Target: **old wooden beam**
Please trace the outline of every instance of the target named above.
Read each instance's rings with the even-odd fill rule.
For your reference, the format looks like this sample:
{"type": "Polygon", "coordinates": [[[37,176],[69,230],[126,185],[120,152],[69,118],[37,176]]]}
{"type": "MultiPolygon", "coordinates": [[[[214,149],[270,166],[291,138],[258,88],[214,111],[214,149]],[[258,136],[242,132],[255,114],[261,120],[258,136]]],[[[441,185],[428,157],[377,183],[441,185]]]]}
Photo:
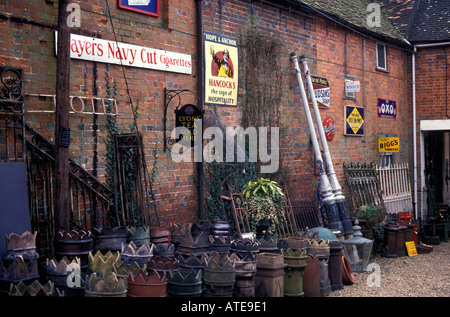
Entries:
{"type": "Polygon", "coordinates": [[[67,23],[69,12],[66,10],[70,0],[59,0],[58,15],[57,54],[56,94],[55,125],[55,147],[56,145],[55,165],[55,226],[57,230],[62,229],[69,230],[69,155],[70,133],[69,118],[70,86],[70,28],[67,23]]]}

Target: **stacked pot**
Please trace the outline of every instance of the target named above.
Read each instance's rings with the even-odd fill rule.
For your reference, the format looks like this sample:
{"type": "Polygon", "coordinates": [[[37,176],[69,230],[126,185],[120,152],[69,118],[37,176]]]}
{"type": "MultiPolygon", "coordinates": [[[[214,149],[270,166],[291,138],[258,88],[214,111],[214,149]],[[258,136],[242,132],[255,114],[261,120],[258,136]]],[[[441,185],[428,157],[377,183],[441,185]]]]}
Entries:
{"type": "Polygon", "coordinates": [[[6,253],[1,257],[0,264],[0,292],[4,293],[8,293],[11,284],[17,284],[21,282],[28,285],[39,278],[37,259],[40,257],[36,251],[36,239],[37,231],[33,234],[27,231],[19,235],[13,232],[9,235],[5,235],[6,243],[6,253]]]}

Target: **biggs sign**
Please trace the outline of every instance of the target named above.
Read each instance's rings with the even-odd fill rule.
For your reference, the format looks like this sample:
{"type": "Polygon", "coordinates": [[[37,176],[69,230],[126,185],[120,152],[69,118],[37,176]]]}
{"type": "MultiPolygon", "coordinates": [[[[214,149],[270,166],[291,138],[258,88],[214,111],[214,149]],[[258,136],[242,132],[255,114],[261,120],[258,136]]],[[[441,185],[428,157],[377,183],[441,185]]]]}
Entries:
{"type": "Polygon", "coordinates": [[[399,152],[399,143],[400,145],[399,137],[379,137],[378,140],[378,144],[379,152],[399,152]]]}
{"type": "MultiPolygon", "coordinates": [[[[71,34],[70,45],[70,58],[85,60],[128,66],[187,74],[192,74],[192,68],[191,55],[155,49],[141,46],[95,38],[88,37],[74,34],[71,34]]],[[[55,32],[55,52],[57,49],[57,32],[55,32]]]]}

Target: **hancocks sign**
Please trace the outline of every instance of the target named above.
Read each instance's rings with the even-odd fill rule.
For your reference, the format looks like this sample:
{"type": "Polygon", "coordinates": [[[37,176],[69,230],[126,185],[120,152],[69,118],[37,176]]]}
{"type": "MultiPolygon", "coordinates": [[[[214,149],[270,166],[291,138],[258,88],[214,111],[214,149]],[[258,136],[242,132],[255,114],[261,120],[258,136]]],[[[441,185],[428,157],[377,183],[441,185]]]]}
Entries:
{"type": "Polygon", "coordinates": [[[204,32],[204,54],[205,76],[205,103],[215,105],[237,106],[238,84],[238,45],[237,40],[230,37],[207,32],[204,32]]]}
{"type": "MultiPolygon", "coordinates": [[[[191,55],[157,49],[130,44],[89,37],[73,34],[71,34],[70,43],[70,57],[74,59],[86,60],[113,64],[172,72],[188,74],[192,74],[192,66],[191,55]]],[[[57,49],[57,32],[55,32],[55,52],[57,49]]]]}

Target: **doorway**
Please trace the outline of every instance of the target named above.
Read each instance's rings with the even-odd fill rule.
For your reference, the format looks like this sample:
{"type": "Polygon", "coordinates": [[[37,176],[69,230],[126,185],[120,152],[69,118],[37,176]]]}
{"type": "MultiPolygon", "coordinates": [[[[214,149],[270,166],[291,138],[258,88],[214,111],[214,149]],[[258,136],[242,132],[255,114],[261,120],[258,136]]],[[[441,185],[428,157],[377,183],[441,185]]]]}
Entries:
{"type": "Polygon", "coordinates": [[[435,203],[439,203],[450,204],[450,120],[423,120],[421,123],[421,141],[422,191],[422,217],[428,215],[431,208],[431,200],[428,194],[430,191],[434,198],[435,203]]]}

